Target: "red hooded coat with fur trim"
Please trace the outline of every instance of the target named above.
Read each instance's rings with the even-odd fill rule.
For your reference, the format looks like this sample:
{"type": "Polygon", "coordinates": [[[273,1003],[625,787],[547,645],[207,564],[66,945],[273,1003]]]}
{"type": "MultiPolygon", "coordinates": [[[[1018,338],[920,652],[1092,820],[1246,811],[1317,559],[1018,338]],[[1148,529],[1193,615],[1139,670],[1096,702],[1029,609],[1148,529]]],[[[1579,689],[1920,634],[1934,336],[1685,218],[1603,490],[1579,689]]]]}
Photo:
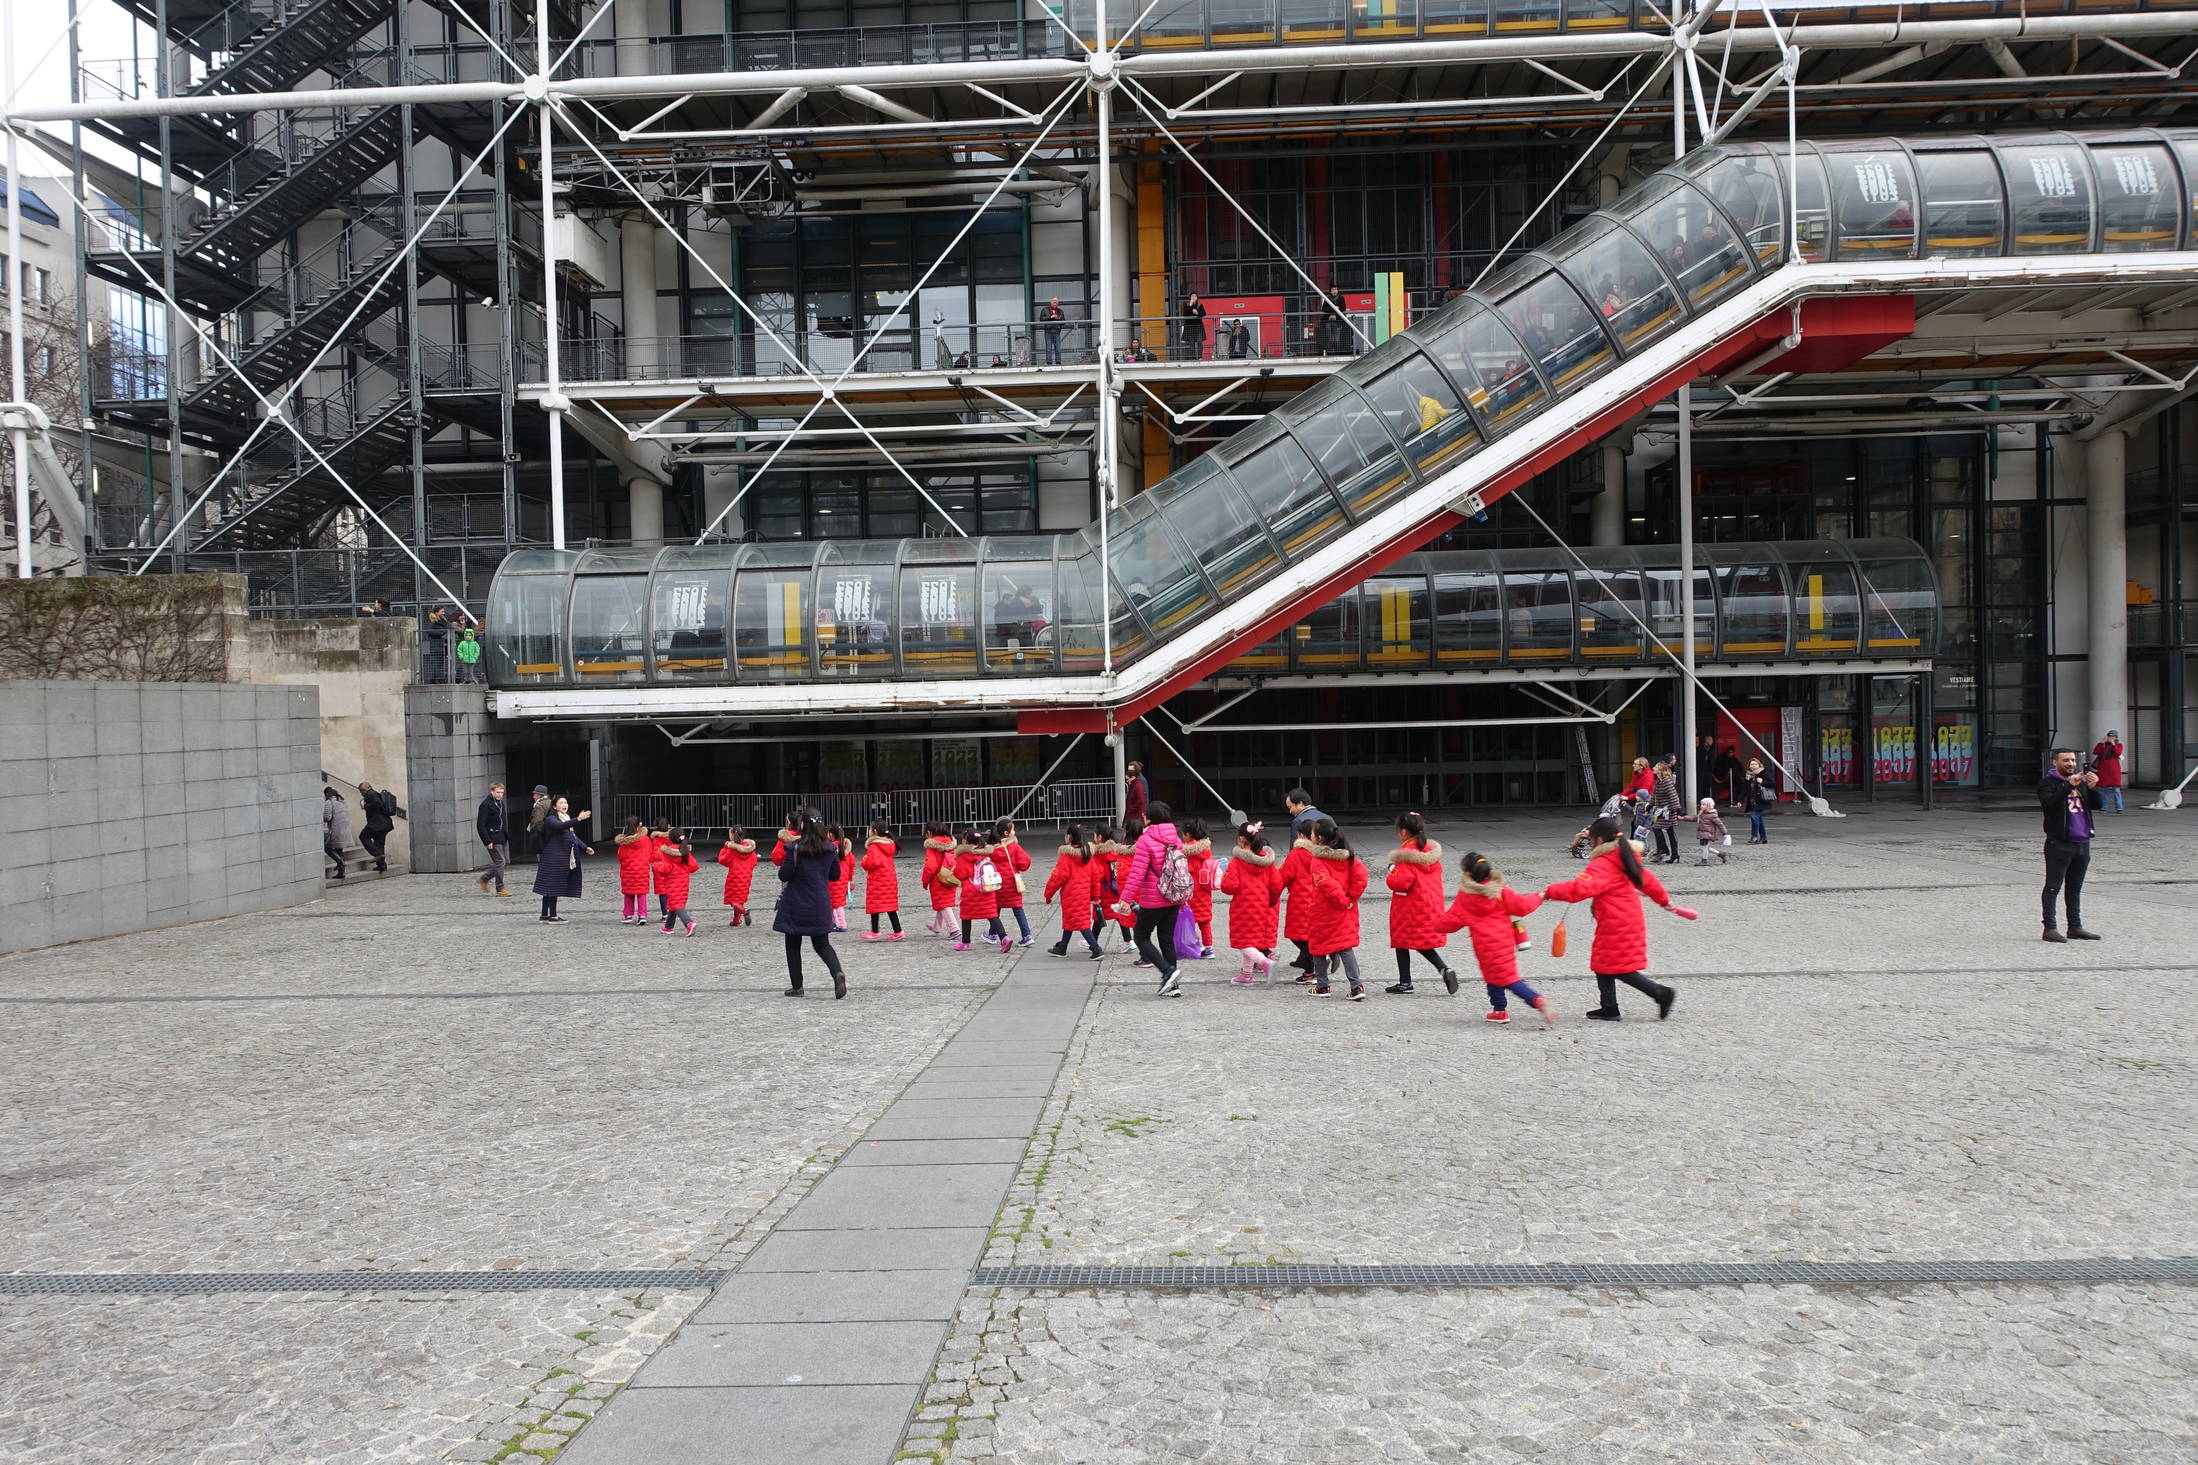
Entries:
{"type": "Polygon", "coordinates": [[[1207,872],[1213,863],[1211,839],[1185,840],[1182,846],[1188,872],[1192,881],[1192,892],[1188,902],[1195,920],[1209,926],[1213,916],[1215,890],[1208,882],[1207,872]]]}
{"type": "Polygon", "coordinates": [[[1370,880],[1366,866],[1345,850],[1314,849],[1308,857],[1311,866],[1305,884],[1309,898],[1310,931],[1306,939],[1312,955],[1323,956],[1357,947],[1360,940],[1358,903],[1370,880]]]}
{"type": "Polygon", "coordinates": [[[1278,890],[1289,898],[1282,933],[1287,940],[1302,942],[1308,940],[1314,919],[1313,903],[1308,884],[1314,847],[1310,840],[1301,837],[1295,840],[1276,873],[1278,890]]]}
{"type": "Polygon", "coordinates": [[[1282,891],[1279,875],[1280,859],[1271,851],[1259,853],[1239,848],[1230,859],[1222,878],[1221,891],[1231,899],[1228,908],[1228,945],[1234,949],[1254,949],[1272,952],[1278,941],[1279,902],[1282,891]]]}
{"type": "Polygon", "coordinates": [[[968,921],[984,921],[998,915],[1000,891],[986,891],[975,882],[978,864],[991,862],[990,852],[980,852],[970,846],[959,846],[956,851],[951,872],[958,883],[961,919],[968,921]]]}
{"type": "Polygon", "coordinates": [[[1543,897],[1506,888],[1499,877],[1484,884],[1466,881],[1448,911],[1440,918],[1445,931],[1467,930],[1484,985],[1509,986],[1519,980],[1516,961],[1517,936],[1511,921],[1539,909],[1543,897]]]}
{"type": "Polygon", "coordinates": [[[716,861],[725,868],[723,903],[728,906],[743,907],[749,904],[753,877],[758,861],[756,841],[747,840],[740,843],[722,845],[716,861]]]}
{"type": "Polygon", "coordinates": [[[956,843],[949,837],[927,836],[924,841],[925,856],[919,883],[929,892],[931,907],[935,912],[954,908],[958,892],[949,881],[939,878],[950,870],[956,843]]]}
{"type": "Polygon", "coordinates": [[[1045,884],[1043,894],[1045,901],[1059,900],[1063,932],[1081,932],[1093,929],[1094,919],[1090,862],[1074,845],[1063,845],[1059,849],[1056,863],[1045,884]]]}
{"type": "Polygon", "coordinates": [[[668,910],[675,911],[685,909],[689,902],[691,876],[700,867],[691,854],[682,856],[677,845],[668,845],[658,851],[651,863],[657,892],[663,896],[668,910]]]}
{"type": "Polygon", "coordinates": [[[1545,900],[1568,902],[1590,901],[1597,925],[1590,955],[1591,970],[1598,974],[1615,975],[1644,971],[1648,961],[1645,914],[1642,904],[1643,895],[1668,909],[1671,904],[1669,894],[1653,871],[1643,868],[1641,889],[1636,890],[1619,864],[1619,844],[1613,843],[1592,854],[1579,878],[1548,886],[1542,893],[1545,900]]]}
{"type": "Polygon", "coordinates": [[[865,887],[865,911],[869,914],[897,913],[900,908],[899,884],[895,856],[898,848],[893,840],[872,836],[867,840],[860,866],[866,874],[865,887]]]}
{"type": "Polygon", "coordinates": [[[1002,878],[1001,888],[997,893],[998,905],[1002,910],[1021,907],[1025,904],[1025,890],[1018,883],[1018,876],[1032,867],[1032,858],[1017,839],[1010,839],[994,847],[992,858],[1002,878]]]}
{"type": "Polygon", "coordinates": [[[1441,866],[1442,850],[1439,844],[1429,840],[1424,847],[1407,845],[1391,852],[1391,864],[1384,882],[1392,894],[1389,913],[1389,944],[1392,948],[1419,951],[1440,950],[1445,944],[1443,873],[1441,866]]]}

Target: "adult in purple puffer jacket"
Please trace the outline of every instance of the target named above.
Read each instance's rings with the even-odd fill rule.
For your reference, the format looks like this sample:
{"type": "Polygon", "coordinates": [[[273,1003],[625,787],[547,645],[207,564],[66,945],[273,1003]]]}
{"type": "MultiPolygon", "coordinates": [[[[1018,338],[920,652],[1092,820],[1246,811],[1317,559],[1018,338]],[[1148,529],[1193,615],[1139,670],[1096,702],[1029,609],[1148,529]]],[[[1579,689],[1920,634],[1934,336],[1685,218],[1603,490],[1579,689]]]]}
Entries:
{"type": "Polygon", "coordinates": [[[1165,902],[1160,891],[1159,878],[1168,849],[1182,845],[1169,805],[1156,800],[1147,806],[1148,824],[1135,843],[1130,864],[1122,882],[1123,898],[1137,906],[1133,936],[1143,962],[1160,971],[1159,996],[1179,997],[1179,977],[1173,932],[1182,904],[1165,902]]]}

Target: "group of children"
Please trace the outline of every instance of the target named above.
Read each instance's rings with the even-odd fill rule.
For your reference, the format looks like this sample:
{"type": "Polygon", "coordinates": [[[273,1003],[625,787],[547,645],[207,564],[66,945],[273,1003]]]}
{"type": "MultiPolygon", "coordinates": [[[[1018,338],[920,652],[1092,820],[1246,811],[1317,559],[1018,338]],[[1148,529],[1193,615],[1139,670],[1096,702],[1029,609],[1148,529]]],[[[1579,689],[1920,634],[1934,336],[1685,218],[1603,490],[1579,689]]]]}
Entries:
{"type": "MultiPolygon", "coordinates": [[[[1514,997],[1553,1024],[1556,1012],[1519,974],[1517,954],[1533,946],[1522,919],[1548,901],[1590,903],[1597,919],[1591,962],[1602,1000],[1589,1018],[1617,1020],[1619,982],[1645,993],[1667,1017],[1676,994],[1647,978],[1644,898],[1692,920],[1642,862],[1637,823],[1628,810],[1607,812],[1580,834],[1588,865],[1579,878],[1531,894],[1511,888],[1486,855],[1466,853],[1455,898],[1446,899],[1442,849],[1415,811],[1396,819],[1398,845],[1386,855],[1389,942],[1398,972],[1389,994],[1411,995],[1415,955],[1455,994],[1461,979],[1442,954],[1450,934],[1466,932],[1488,1001],[1487,1022],[1506,1024],[1514,997]]],[[[1317,997],[1333,994],[1339,973],[1351,1001],[1368,995],[1359,965],[1360,905],[1372,878],[1346,835],[1327,817],[1312,819],[1282,855],[1256,821],[1239,827],[1232,853],[1218,858],[1202,820],[1175,819],[1191,887],[1178,918],[1196,931],[1195,946],[1179,937],[1175,950],[1186,960],[1213,956],[1214,896],[1229,896],[1227,944],[1240,957],[1233,984],[1271,981],[1282,939],[1298,948],[1292,965],[1317,997]]],[[[970,951],[980,921],[984,942],[1004,955],[1035,942],[1025,907],[1031,861],[1010,818],[988,826],[928,824],[919,879],[933,912],[924,932],[951,939],[955,951],[970,951]],[[1003,917],[1012,911],[1018,934],[1010,935],[1003,917]]],[[[1060,908],[1061,935],[1049,954],[1064,957],[1077,937],[1097,961],[1110,922],[1128,946],[1137,911],[1123,895],[1141,820],[1132,818],[1121,827],[1069,825],[1040,898],[1060,908]]],[[[657,895],[662,933],[696,934],[688,906],[691,877],[699,867],[689,838],[630,816],[616,838],[625,925],[648,924],[647,896],[657,895]]],[[[829,886],[833,929],[847,929],[847,905],[858,868],[865,877],[866,941],[903,941],[896,841],[887,825],[872,824],[859,859],[843,828],[828,823],[823,830],[841,860],[829,886]]],[[[760,844],[737,826],[729,828],[716,860],[725,870],[723,899],[734,927],[754,924],[749,904],[760,844]]],[[[1722,828],[1711,799],[1698,818],[1706,859],[1722,828]]],[[[770,858],[777,866],[800,835],[792,826],[780,830],[770,858]]]]}

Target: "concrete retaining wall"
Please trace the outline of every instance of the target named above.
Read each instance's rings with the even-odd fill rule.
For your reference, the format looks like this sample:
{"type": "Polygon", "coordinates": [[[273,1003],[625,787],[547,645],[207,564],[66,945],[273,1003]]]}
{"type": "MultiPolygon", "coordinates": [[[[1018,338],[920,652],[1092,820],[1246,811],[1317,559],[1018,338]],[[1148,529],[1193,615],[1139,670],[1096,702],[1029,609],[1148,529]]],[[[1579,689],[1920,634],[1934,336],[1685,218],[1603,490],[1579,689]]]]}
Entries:
{"type": "MultiPolygon", "coordinates": [[[[475,838],[474,814],[491,781],[504,777],[504,743],[488,710],[488,691],[484,686],[414,685],[405,690],[404,744],[406,748],[412,870],[424,872],[455,872],[480,868],[485,858],[475,838]]],[[[507,809],[511,812],[515,854],[524,852],[523,837],[530,804],[523,789],[516,798],[507,790],[507,809]]]]}
{"type": "Polygon", "coordinates": [[[318,896],[322,889],[319,777],[321,730],[318,693],[311,687],[24,680],[0,682],[0,952],[292,905],[318,896]]]}
{"type": "MultiPolygon", "coordinates": [[[[232,680],[318,688],[320,712],[320,768],[350,786],[364,780],[394,792],[409,814],[415,801],[408,786],[405,690],[415,672],[418,636],[415,622],[405,618],[331,618],[312,620],[259,619],[248,622],[232,655],[232,680]]],[[[392,867],[418,868],[413,824],[400,819],[385,846],[392,867]]],[[[356,798],[347,788],[355,831],[364,820],[356,798]]]]}

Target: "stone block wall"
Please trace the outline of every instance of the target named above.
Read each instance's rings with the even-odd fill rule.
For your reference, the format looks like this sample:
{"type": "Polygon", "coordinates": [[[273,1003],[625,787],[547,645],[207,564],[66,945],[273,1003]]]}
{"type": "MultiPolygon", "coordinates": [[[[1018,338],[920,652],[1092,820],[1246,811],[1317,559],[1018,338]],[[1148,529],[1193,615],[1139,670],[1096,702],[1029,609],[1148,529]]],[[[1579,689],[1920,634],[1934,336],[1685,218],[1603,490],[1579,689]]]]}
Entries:
{"type": "MultiPolygon", "coordinates": [[[[478,868],[484,862],[474,831],[475,811],[491,780],[505,777],[503,740],[489,711],[486,687],[455,685],[414,685],[405,690],[404,744],[408,755],[408,808],[412,870],[423,872],[455,872],[478,868]]],[[[516,853],[520,848],[529,805],[523,789],[516,798],[507,790],[516,853]]]]}
{"type": "Polygon", "coordinates": [[[180,683],[15,680],[0,682],[0,952],[287,906],[317,897],[322,888],[319,811],[320,716],[314,688],[180,683]]]}

